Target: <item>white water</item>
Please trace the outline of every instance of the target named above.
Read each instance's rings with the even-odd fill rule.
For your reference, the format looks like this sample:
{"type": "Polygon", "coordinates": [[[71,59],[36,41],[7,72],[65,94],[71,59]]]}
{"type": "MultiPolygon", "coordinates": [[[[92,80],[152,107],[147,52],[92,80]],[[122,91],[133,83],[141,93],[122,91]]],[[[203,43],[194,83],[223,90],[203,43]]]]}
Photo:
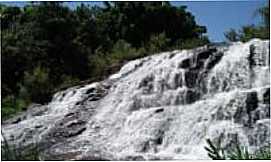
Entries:
{"type": "MultiPolygon", "coordinates": [[[[73,146],[68,152],[82,152],[75,159],[86,157],[93,148],[92,146],[99,148],[103,152],[110,154],[115,159],[126,159],[130,156],[140,156],[146,159],[209,159],[204,148],[207,138],[214,140],[221,138],[223,147],[227,148],[232,144],[238,142],[252,150],[270,143],[270,115],[265,115],[270,107],[263,104],[263,91],[270,86],[269,47],[269,41],[254,39],[247,43],[236,43],[227,48],[219,48],[218,53],[223,52],[223,57],[211,70],[207,69],[207,60],[203,60],[204,64],[197,73],[197,78],[193,79],[192,67],[196,67],[199,58],[195,55],[196,51],[176,51],[159,54],[130,62],[123,67],[119,73],[113,75],[108,79],[113,82],[107,95],[99,101],[95,111],[95,115],[89,118],[86,130],[71,141],[66,145],[73,146]],[[250,113],[254,116],[260,114],[259,118],[249,127],[245,126],[251,121],[246,111],[248,96],[251,92],[257,92],[258,104],[256,110],[250,113]],[[256,47],[253,59],[256,63],[253,68],[249,67],[250,44],[256,47]],[[190,69],[180,68],[180,64],[186,59],[190,59],[190,69]],[[87,145],[81,145],[81,143],[91,143],[91,147],[87,145]]],[[[86,90],[97,87],[100,83],[95,83],[81,88],[72,88],[56,94],[45,114],[35,117],[31,117],[16,124],[4,126],[4,131],[9,135],[13,134],[18,137],[27,129],[32,129],[38,124],[45,126],[34,134],[40,139],[55,125],[57,121],[63,119],[66,114],[73,110],[77,102],[87,98],[86,90]]],[[[61,151],[61,147],[55,150],[61,151]]]]}

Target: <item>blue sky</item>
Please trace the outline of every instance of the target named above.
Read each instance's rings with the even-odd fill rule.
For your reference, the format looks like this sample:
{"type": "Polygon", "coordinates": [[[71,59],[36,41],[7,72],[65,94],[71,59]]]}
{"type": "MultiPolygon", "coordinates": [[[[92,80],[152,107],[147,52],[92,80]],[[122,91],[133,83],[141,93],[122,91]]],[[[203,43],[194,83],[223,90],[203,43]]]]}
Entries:
{"type": "MultiPolygon", "coordinates": [[[[237,1],[231,0],[225,1],[182,1],[176,2],[178,1],[172,1],[171,4],[176,6],[187,5],[187,10],[192,12],[195,17],[198,24],[206,26],[208,31],[208,35],[211,41],[219,42],[225,39],[223,33],[231,28],[240,29],[244,25],[253,24],[257,24],[261,23],[261,19],[255,15],[255,11],[259,8],[263,6],[268,3],[268,0],[241,0],[237,1]]],[[[72,9],[82,2],[68,2],[68,4],[72,9]]],[[[18,6],[22,6],[26,3],[20,2],[11,2],[9,4],[18,6]]],[[[93,4],[98,5],[102,2],[88,2],[88,4],[93,4]]]]}
{"type": "Polygon", "coordinates": [[[199,2],[201,1],[179,2],[173,2],[172,4],[177,6],[182,5],[186,5],[188,10],[192,12],[195,17],[198,24],[202,25],[207,26],[208,31],[208,35],[212,41],[224,41],[224,35],[223,33],[231,28],[240,29],[242,25],[254,24],[258,24],[262,22],[259,16],[255,15],[255,10],[263,6],[269,2],[266,0],[244,0],[242,1],[205,1],[199,2]]]}

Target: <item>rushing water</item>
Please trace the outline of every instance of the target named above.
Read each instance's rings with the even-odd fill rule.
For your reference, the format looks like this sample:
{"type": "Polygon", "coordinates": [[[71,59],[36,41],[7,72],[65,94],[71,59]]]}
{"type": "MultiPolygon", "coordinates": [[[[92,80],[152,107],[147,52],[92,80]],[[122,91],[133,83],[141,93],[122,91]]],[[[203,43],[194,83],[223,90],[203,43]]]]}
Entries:
{"type": "Polygon", "coordinates": [[[107,159],[111,160],[148,159],[209,159],[203,146],[206,146],[206,139],[209,138],[215,142],[221,139],[224,149],[232,149],[237,142],[253,151],[270,144],[270,109],[269,96],[270,88],[269,41],[254,39],[247,43],[235,43],[229,46],[215,47],[203,47],[191,50],[167,52],[132,61],[123,66],[121,70],[104,81],[82,86],[74,87],[58,93],[53,98],[52,102],[47,105],[34,107],[18,117],[7,122],[3,126],[3,130],[10,141],[26,145],[35,142],[44,147],[44,159],[107,159]]]}

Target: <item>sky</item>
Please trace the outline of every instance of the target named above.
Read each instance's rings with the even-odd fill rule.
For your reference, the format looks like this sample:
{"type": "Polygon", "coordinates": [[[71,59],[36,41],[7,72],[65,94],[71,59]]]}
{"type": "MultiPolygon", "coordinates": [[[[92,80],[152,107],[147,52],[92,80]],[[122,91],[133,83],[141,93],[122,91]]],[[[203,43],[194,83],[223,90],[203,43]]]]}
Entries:
{"type": "MultiPolygon", "coordinates": [[[[171,1],[171,4],[175,6],[180,6],[184,5],[187,6],[187,10],[191,12],[195,16],[196,22],[200,25],[207,26],[207,34],[212,42],[220,42],[225,40],[224,32],[229,30],[231,28],[239,30],[242,26],[252,24],[257,24],[261,23],[261,18],[254,13],[259,8],[267,4],[269,0],[228,0],[220,1],[216,0],[208,1],[171,1]]],[[[73,8],[83,2],[67,2],[67,5],[73,8]]],[[[9,5],[23,6],[26,4],[23,2],[8,2],[9,5]]],[[[88,2],[88,4],[95,5],[100,5],[102,2],[88,2]]]]}
{"type": "Polygon", "coordinates": [[[186,5],[188,10],[194,15],[198,24],[206,26],[208,31],[208,35],[211,41],[219,42],[224,40],[224,32],[229,30],[231,28],[236,29],[240,29],[242,26],[252,24],[257,24],[261,23],[261,18],[254,13],[259,8],[267,4],[269,2],[266,0],[244,0],[242,1],[201,1],[179,2],[173,2],[172,4],[177,6],[182,5],[186,5]]]}

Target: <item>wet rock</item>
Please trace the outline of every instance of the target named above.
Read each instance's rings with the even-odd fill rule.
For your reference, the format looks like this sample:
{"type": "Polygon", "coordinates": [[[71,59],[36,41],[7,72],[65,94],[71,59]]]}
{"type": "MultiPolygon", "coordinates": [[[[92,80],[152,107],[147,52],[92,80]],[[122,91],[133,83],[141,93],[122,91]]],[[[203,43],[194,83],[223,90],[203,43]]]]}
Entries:
{"type": "Polygon", "coordinates": [[[191,66],[190,62],[191,62],[190,58],[186,58],[188,59],[181,60],[183,61],[179,63],[178,68],[182,68],[187,69],[185,68],[190,68],[191,66]]]}
{"type": "Polygon", "coordinates": [[[247,94],[246,102],[247,108],[247,113],[249,113],[257,108],[258,105],[258,101],[257,92],[251,92],[247,94]]]}
{"type": "Polygon", "coordinates": [[[94,93],[96,89],[94,87],[89,89],[86,91],[86,94],[94,93]]]}
{"type": "Polygon", "coordinates": [[[266,90],[263,94],[263,103],[266,104],[270,104],[270,88],[266,89],[266,90]]]}
{"type": "Polygon", "coordinates": [[[135,161],[142,161],[146,160],[143,156],[137,155],[133,155],[135,156],[127,156],[123,159],[119,159],[122,160],[135,161]]]}
{"type": "Polygon", "coordinates": [[[196,90],[188,89],[187,89],[185,93],[185,102],[186,104],[190,104],[198,100],[200,96],[200,95],[196,90]]]}
{"type": "Polygon", "coordinates": [[[150,84],[150,83],[154,81],[154,77],[155,76],[151,75],[146,77],[139,83],[139,87],[137,88],[146,87],[150,84]]]}
{"type": "Polygon", "coordinates": [[[155,113],[159,113],[164,111],[164,109],[162,108],[155,110],[155,113]]]}
{"type": "Polygon", "coordinates": [[[186,70],[184,76],[185,76],[184,79],[184,85],[188,87],[189,88],[194,88],[196,85],[198,78],[199,71],[195,70],[186,70]]]}
{"type": "Polygon", "coordinates": [[[197,54],[197,58],[200,59],[206,59],[210,57],[208,56],[211,56],[213,52],[216,52],[216,49],[210,50],[212,49],[206,51],[200,52],[201,53],[197,54]]]}
{"type": "Polygon", "coordinates": [[[168,58],[170,59],[174,57],[177,53],[171,53],[168,58]]]}
{"type": "Polygon", "coordinates": [[[14,121],[11,121],[11,124],[16,124],[20,122],[21,121],[23,120],[19,117],[17,119],[16,117],[14,121]]]}
{"type": "Polygon", "coordinates": [[[85,127],[81,128],[77,129],[79,130],[74,130],[65,135],[63,136],[65,137],[69,137],[67,138],[79,135],[83,133],[86,129],[85,127]]]}
{"type": "Polygon", "coordinates": [[[208,70],[212,68],[222,59],[223,55],[223,53],[219,52],[213,55],[207,60],[206,65],[206,69],[208,70]]]}

